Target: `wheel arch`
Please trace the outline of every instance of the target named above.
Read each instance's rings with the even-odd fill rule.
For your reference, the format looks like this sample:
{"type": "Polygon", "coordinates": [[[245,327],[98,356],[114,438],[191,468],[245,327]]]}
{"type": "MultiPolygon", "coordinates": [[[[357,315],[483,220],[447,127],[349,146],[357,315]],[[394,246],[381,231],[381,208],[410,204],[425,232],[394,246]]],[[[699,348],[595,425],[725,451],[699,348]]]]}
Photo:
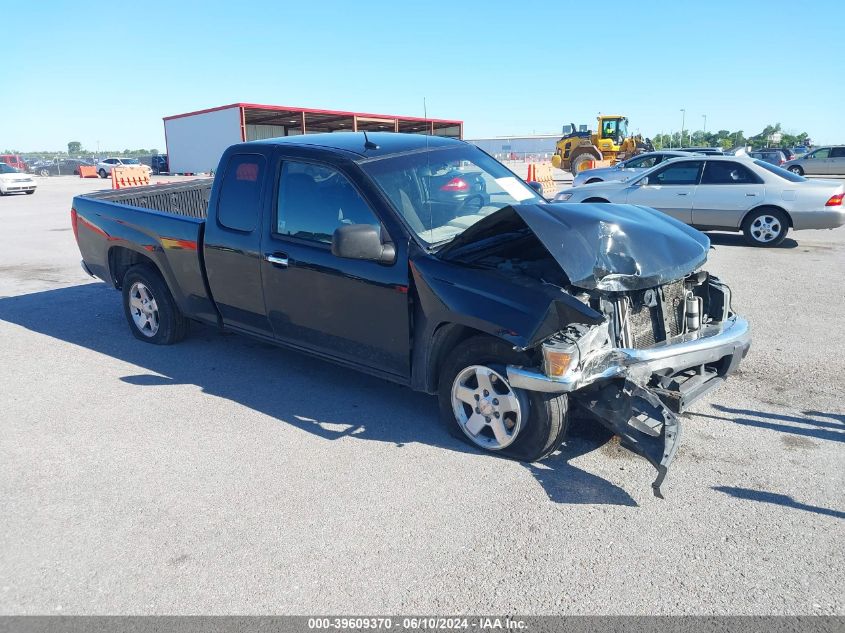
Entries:
{"type": "Polygon", "coordinates": [[[605,198],[595,197],[590,197],[580,202],[585,203],[609,203],[609,200],[603,199],[605,198]]]}
{"type": "Polygon", "coordinates": [[[412,379],[412,386],[416,389],[430,393],[436,393],[441,370],[444,362],[449,353],[458,345],[464,341],[477,336],[483,336],[512,345],[509,341],[492,333],[467,325],[455,322],[447,321],[438,324],[434,329],[423,350],[423,354],[418,354],[415,360],[416,370],[412,379]]]}
{"type": "Polygon", "coordinates": [[[782,207],[772,204],[761,204],[749,210],[743,217],[740,223],[740,227],[744,226],[745,222],[751,215],[764,209],[772,209],[784,214],[787,219],[788,225],[790,229],[794,228],[792,217],[788,211],[782,207]]]}
{"type": "Polygon", "coordinates": [[[160,268],[154,260],[148,256],[128,247],[115,245],[109,249],[107,258],[110,277],[113,285],[116,289],[121,289],[123,279],[127,271],[133,266],[140,264],[147,264],[157,271],[164,279],[165,277],[160,268]]]}

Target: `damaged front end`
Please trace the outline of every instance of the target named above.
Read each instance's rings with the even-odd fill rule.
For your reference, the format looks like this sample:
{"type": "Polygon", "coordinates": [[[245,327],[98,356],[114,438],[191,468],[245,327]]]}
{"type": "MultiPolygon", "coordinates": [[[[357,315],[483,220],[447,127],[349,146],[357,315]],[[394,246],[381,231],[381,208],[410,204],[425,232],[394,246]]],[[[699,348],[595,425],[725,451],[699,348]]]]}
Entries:
{"type": "Polygon", "coordinates": [[[541,340],[532,340],[525,349],[539,350],[537,367],[507,366],[507,376],[512,387],[534,391],[565,394],[622,439],[622,445],[648,460],[659,472],[652,488],[657,496],[681,439],[679,414],[735,371],[751,344],[748,322],[732,312],[730,289],[717,278],[698,268],[707,260],[708,237],[651,209],[621,205],[580,205],[534,205],[500,210],[497,225],[509,223],[512,234],[517,235],[520,218],[565,274],[554,279],[535,254],[526,261],[526,246],[513,240],[520,247],[497,246],[492,238],[494,223],[465,238],[446,256],[479,267],[493,267],[507,275],[527,275],[554,286],[604,318],[587,322],[559,321],[558,329],[541,340]]]}

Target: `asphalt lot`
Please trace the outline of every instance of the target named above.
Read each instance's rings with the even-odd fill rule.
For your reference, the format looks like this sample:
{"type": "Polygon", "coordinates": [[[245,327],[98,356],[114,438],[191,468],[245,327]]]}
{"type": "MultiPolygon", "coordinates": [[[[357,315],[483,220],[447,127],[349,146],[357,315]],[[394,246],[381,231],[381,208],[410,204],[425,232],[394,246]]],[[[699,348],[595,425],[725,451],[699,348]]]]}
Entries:
{"type": "Polygon", "coordinates": [[[0,198],[0,614],[494,613],[641,614],[845,614],[842,587],[845,514],[845,337],[841,336],[845,303],[845,229],[792,233],[780,249],[746,248],[739,235],[711,234],[715,247],[708,268],[733,286],[734,307],[753,322],[754,345],[739,374],[685,417],[684,440],[659,501],[651,495],[652,468],[583,421],[574,420],[570,440],[560,453],[541,465],[528,466],[477,453],[452,438],[438,423],[434,398],[271,346],[197,326],[185,343],[165,348],[146,345],[130,336],[116,292],[84,275],[68,220],[72,194],[102,188],[106,181],[40,177],[36,195],[0,198]]]}

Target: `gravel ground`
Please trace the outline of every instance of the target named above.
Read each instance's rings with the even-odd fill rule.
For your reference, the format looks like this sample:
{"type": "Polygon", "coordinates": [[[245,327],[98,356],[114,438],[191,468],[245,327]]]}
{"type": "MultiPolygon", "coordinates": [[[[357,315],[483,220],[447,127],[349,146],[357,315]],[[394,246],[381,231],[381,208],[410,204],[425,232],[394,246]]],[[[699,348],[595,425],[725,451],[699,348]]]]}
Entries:
{"type": "Polygon", "coordinates": [[[732,284],[736,308],[753,322],[754,345],[740,373],[686,415],[683,443],[659,501],[651,495],[652,468],[584,421],[576,420],[564,450],[541,465],[528,466],[477,453],[453,439],[437,424],[435,399],[291,352],[198,326],[183,344],[162,349],[132,339],[123,320],[119,294],[83,275],[68,219],[71,195],[103,187],[103,182],[60,177],[40,180],[37,194],[0,200],[0,614],[135,614],[484,613],[575,614],[845,614],[841,580],[845,563],[843,474],[845,339],[842,335],[845,230],[794,233],[779,249],[746,248],[738,235],[716,235],[709,269],[732,284]]]}

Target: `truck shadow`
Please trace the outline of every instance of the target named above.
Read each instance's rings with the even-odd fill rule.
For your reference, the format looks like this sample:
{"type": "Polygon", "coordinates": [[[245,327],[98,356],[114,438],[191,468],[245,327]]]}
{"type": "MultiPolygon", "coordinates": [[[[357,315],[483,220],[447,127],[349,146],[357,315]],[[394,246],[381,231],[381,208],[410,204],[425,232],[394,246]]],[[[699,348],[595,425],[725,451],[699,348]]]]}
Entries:
{"type": "MultiPolygon", "coordinates": [[[[367,375],[245,337],[217,333],[213,328],[192,324],[190,338],[175,347],[150,346],[131,337],[123,316],[119,294],[102,284],[94,283],[0,299],[0,319],[27,329],[143,368],[149,372],[121,377],[122,382],[143,387],[185,384],[199,386],[205,393],[230,400],[329,441],[347,437],[403,445],[411,443],[423,443],[461,453],[474,453],[473,449],[451,436],[437,420],[436,399],[367,375]]],[[[553,502],[569,504],[605,504],[637,506],[632,497],[619,486],[571,465],[569,461],[604,444],[610,437],[590,424],[574,420],[569,439],[560,452],[539,465],[526,466],[553,502]]]]}

